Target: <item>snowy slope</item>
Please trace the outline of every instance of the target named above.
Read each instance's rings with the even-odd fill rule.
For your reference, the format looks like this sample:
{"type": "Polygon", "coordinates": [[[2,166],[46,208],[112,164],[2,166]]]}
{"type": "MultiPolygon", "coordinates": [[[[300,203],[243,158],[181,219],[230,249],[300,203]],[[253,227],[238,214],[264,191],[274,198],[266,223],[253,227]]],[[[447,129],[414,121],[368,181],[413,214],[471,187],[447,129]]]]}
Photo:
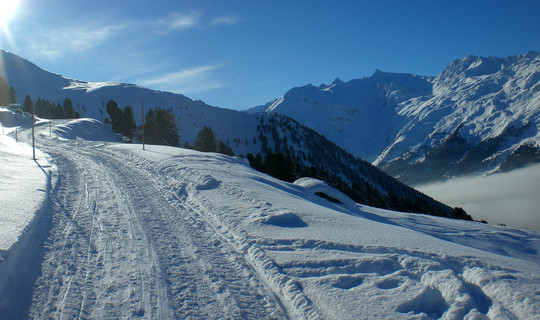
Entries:
{"type": "Polygon", "coordinates": [[[525,54],[503,58],[470,56],[453,62],[435,78],[376,71],[371,77],[344,82],[338,79],[331,84],[317,87],[310,85],[292,89],[268,108],[266,112],[275,112],[285,114],[314,129],[355,155],[372,162],[393,175],[398,176],[405,181],[415,183],[469,173],[483,173],[495,170],[507,159],[509,169],[521,166],[528,161],[540,162],[540,53],[529,52],[525,54]],[[521,148],[534,154],[527,159],[512,153],[521,148]]]}
{"type": "Polygon", "coordinates": [[[33,153],[31,145],[17,140],[13,137],[8,136],[9,132],[15,137],[15,124],[21,125],[31,121],[27,116],[13,113],[4,108],[0,107],[0,126],[2,130],[0,134],[0,201],[1,205],[0,216],[0,261],[4,258],[4,254],[14,245],[22,234],[28,231],[29,226],[33,225],[36,212],[40,210],[45,200],[48,186],[48,176],[52,169],[45,156],[38,150],[36,154],[37,161],[33,161],[33,153]],[[31,202],[21,201],[23,199],[31,199],[31,202]]]}
{"type": "MultiPolygon", "coordinates": [[[[355,205],[342,194],[313,179],[303,179],[294,184],[282,182],[251,169],[243,159],[161,146],[149,146],[143,151],[140,145],[108,142],[111,133],[98,122],[84,120],[79,122],[60,123],[49,131],[47,126],[38,127],[38,144],[58,170],[53,173],[55,182],[47,194],[49,200],[37,205],[37,214],[49,215],[48,239],[14,247],[16,253],[27,257],[26,261],[12,260],[13,251],[0,266],[11,273],[0,272],[0,313],[5,318],[156,318],[378,319],[540,319],[540,313],[540,236],[537,232],[420,215],[399,213],[355,205]],[[344,204],[338,204],[317,196],[315,192],[322,192],[344,204]],[[38,271],[29,271],[25,264],[42,266],[38,271]]],[[[21,189],[34,187],[21,180],[21,189]]],[[[26,233],[21,241],[40,233],[26,233]]],[[[28,139],[29,131],[21,131],[21,137],[28,139]]]]}
{"type": "MultiPolygon", "coordinates": [[[[371,194],[357,195],[355,200],[410,212],[407,204],[423,202],[423,212],[449,215],[452,209],[435,201],[399,183],[379,170],[345,152],[314,131],[294,121],[275,114],[253,114],[209,106],[200,101],[194,101],[182,95],[156,91],[129,84],[110,82],[87,82],[65,78],[41,69],[25,59],[4,51],[0,51],[3,63],[0,67],[0,73],[6,77],[9,86],[15,87],[20,102],[28,93],[35,102],[39,98],[61,104],[66,97],[71,99],[74,107],[82,116],[102,120],[108,116],[104,104],[110,99],[114,99],[122,109],[129,104],[134,107],[136,118],[141,119],[141,108],[144,100],[144,110],[159,107],[170,110],[175,114],[181,145],[188,143],[192,145],[199,131],[205,126],[211,127],[219,140],[230,146],[235,155],[261,154],[263,158],[271,152],[283,153],[305,168],[313,167],[324,174],[325,179],[333,185],[356,185],[356,194],[361,189],[372,190],[371,194]],[[389,201],[389,193],[397,197],[398,201],[389,201]]],[[[413,92],[426,89],[411,89],[413,92]]],[[[416,81],[424,84],[422,78],[416,81]]],[[[381,72],[380,78],[386,78],[381,72]]]]}
{"type": "Polygon", "coordinates": [[[376,71],[371,77],[352,80],[346,83],[337,78],[330,86],[324,85],[317,87],[310,85],[303,87],[291,89],[283,98],[275,102],[265,111],[285,114],[318,131],[351,153],[371,162],[378,157],[382,149],[388,144],[388,140],[395,129],[400,123],[400,118],[395,112],[395,104],[411,98],[428,94],[431,90],[430,77],[422,77],[406,74],[395,74],[376,71]]]}
{"type": "Polygon", "coordinates": [[[205,125],[213,128],[218,138],[231,146],[236,154],[256,153],[261,151],[255,146],[246,146],[242,143],[235,144],[235,140],[251,140],[258,135],[256,128],[258,121],[257,116],[237,111],[210,106],[201,101],[194,101],[180,94],[168,92],[157,91],[131,84],[115,82],[88,82],[66,78],[60,75],[46,71],[27,60],[16,55],[0,49],[0,75],[6,79],[8,85],[16,89],[18,101],[22,104],[26,95],[30,96],[34,102],[39,98],[45,99],[55,103],[62,103],[65,98],[69,98],[73,103],[75,110],[85,117],[103,120],[108,117],[105,106],[110,99],[115,100],[121,108],[131,105],[134,109],[137,123],[141,123],[141,107],[144,102],[145,113],[151,108],[161,108],[173,111],[177,119],[181,144],[187,143],[193,144],[197,134],[205,125]]]}
{"type": "Polygon", "coordinates": [[[139,124],[141,116],[140,108],[143,100],[146,109],[159,107],[172,110],[176,115],[181,143],[192,143],[203,126],[211,126],[219,139],[228,144],[237,155],[262,152],[258,127],[261,115],[255,114],[264,107],[267,112],[284,114],[322,134],[353,155],[369,161],[406,183],[416,185],[433,180],[443,180],[454,176],[512,170],[540,160],[540,83],[540,54],[535,52],[503,58],[470,56],[453,62],[436,77],[389,73],[377,70],[372,76],[344,82],[337,78],[331,85],[307,86],[292,89],[274,102],[243,112],[209,106],[201,101],[194,101],[182,95],[157,91],[130,84],[114,82],[86,82],[67,78],[43,70],[23,58],[1,50],[0,72],[17,92],[18,100],[22,102],[27,93],[34,101],[41,98],[60,103],[67,97],[73,101],[75,108],[82,116],[103,120],[107,117],[104,105],[109,99],[114,99],[122,108],[131,104],[139,124]]]}

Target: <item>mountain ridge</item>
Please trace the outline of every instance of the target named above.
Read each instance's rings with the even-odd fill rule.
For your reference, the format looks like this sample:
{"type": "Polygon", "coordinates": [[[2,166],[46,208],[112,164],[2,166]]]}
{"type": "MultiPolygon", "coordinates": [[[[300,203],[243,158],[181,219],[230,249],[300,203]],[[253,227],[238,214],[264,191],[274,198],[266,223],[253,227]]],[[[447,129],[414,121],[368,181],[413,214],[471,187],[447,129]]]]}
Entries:
{"type": "MultiPolygon", "coordinates": [[[[540,53],[532,51],[519,55],[502,58],[469,56],[452,61],[438,76],[421,76],[408,73],[394,73],[377,70],[370,76],[345,82],[337,77],[331,84],[309,85],[290,89],[283,97],[245,112],[209,106],[202,101],[194,101],[183,95],[153,90],[135,85],[115,82],[87,82],[68,78],[43,70],[27,60],[1,50],[3,64],[0,65],[0,72],[17,91],[19,102],[27,94],[34,98],[39,97],[59,103],[65,98],[71,99],[81,115],[103,120],[106,116],[104,105],[108,99],[115,99],[122,108],[130,104],[136,111],[144,101],[145,108],[160,107],[175,112],[182,144],[193,144],[198,132],[205,126],[214,128],[217,138],[231,147],[235,154],[242,155],[264,153],[261,137],[271,141],[275,132],[260,133],[261,114],[283,114],[322,135],[356,157],[367,160],[403,182],[414,185],[469,174],[486,174],[499,171],[507,171],[540,161],[540,53]]],[[[303,149],[302,145],[297,142],[284,152],[297,159],[296,151],[303,149]]],[[[141,121],[141,112],[135,111],[137,122],[141,121]]],[[[276,152],[276,148],[265,148],[266,152],[276,152]]],[[[305,130],[296,126],[286,130],[305,130]]]]}
{"type": "MultiPolygon", "coordinates": [[[[282,113],[321,133],[351,153],[367,160],[408,183],[423,183],[464,174],[483,174],[498,171],[500,165],[520,147],[527,146],[538,149],[540,144],[540,92],[540,53],[531,51],[524,54],[502,58],[469,56],[452,61],[447,68],[434,77],[382,72],[377,69],[372,76],[332,85],[325,88],[308,85],[291,89],[265,112],[282,113]],[[484,165],[467,166],[463,159],[445,163],[442,169],[424,160],[433,156],[432,152],[443,154],[439,149],[453,132],[462,137],[470,150],[490,145],[491,153],[474,152],[469,158],[476,154],[474,161],[484,165]],[[418,170],[410,169],[417,166],[418,170]]],[[[531,161],[539,162],[540,158],[536,157],[531,161]]]]}
{"type": "MultiPolygon", "coordinates": [[[[107,82],[87,82],[66,78],[43,70],[32,64],[27,66],[23,58],[16,58],[11,54],[2,52],[4,61],[8,67],[2,70],[4,74],[8,74],[9,85],[15,87],[20,101],[28,94],[34,99],[40,98],[59,103],[68,97],[79,112],[80,104],[86,104],[84,116],[102,120],[106,117],[104,104],[110,99],[115,100],[122,109],[128,105],[136,108],[135,114],[139,124],[141,119],[139,105],[144,100],[144,110],[159,107],[170,111],[174,114],[180,136],[180,145],[193,145],[200,130],[206,126],[212,128],[218,140],[230,147],[235,154],[264,160],[279,171],[283,170],[282,164],[290,165],[288,176],[305,174],[324,179],[333,186],[345,191],[357,201],[362,203],[404,211],[413,211],[445,216],[457,217],[452,208],[433,199],[407,186],[384,173],[370,164],[353,156],[329,141],[315,131],[303,126],[296,121],[278,114],[253,114],[210,106],[201,101],[194,101],[180,94],[156,91],[130,84],[107,82]],[[50,86],[45,89],[26,85],[40,77],[48,78],[50,86]],[[33,73],[20,71],[36,67],[33,73]]],[[[471,216],[459,216],[464,219],[471,216]]]]}

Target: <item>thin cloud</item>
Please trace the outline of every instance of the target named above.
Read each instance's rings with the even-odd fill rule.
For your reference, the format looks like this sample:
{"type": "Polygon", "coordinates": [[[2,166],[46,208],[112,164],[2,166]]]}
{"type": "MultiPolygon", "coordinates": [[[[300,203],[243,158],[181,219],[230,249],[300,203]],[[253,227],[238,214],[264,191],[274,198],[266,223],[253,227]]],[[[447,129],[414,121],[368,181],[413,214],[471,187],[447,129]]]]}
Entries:
{"type": "Polygon", "coordinates": [[[175,92],[183,94],[191,94],[206,91],[226,86],[215,79],[214,72],[216,70],[221,66],[217,65],[205,65],[207,66],[202,66],[190,68],[174,72],[168,73],[147,79],[140,80],[138,83],[144,86],[150,87],[162,90],[175,92]]]}
{"type": "Polygon", "coordinates": [[[175,30],[183,30],[195,27],[199,25],[200,17],[201,19],[201,14],[197,12],[193,12],[189,14],[173,13],[159,20],[158,24],[165,27],[168,31],[175,30]]]}
{"type": "Polygon", "coordinates": [[[238,23],[239,21],[239,19],[237,17],[228,15],[229,16],[222,16],[215,18],[211,21],[211,25],[213,26],[222,25],[233,25],[238,23]]]}
{"type": "Polygon", "coordinates": [[[160,19],[143,21],[126,20],[115,24],[98,24],[94,22],[83,23],[73,26],[69,26],[52,29],[48,28],[31,34],[27,45],[32,51],[51,60],[93,49],[106,42],[115,36],[120,32],[128,36],[129,41],[137,41],[140,37],[133,39],[133,35],[138,32],[149,32],[164,35],[177,31],[182,31],[195,28],[207,26],[232,25],[239,22],[237,17],[230,15],[226,15],[215,18],[208,23],[201,22],[203,15],[199,12],[194,11],[186,14],[178,12],[172,13],[160,19]]]}
{"type": "Polygon", "coordinates": [[[188,83],[193,81],[193,79],[199,79],[208,75],[211,71],[216,69],[219,66],[215,65],[210,65],[206,66],[195,67],[165,74],[157,77],[141,81],[142,84],[150,86],[173,82],[178,83],[188,83]]]}
{"type": "Polygon", "coordinates": [[[37,33],[30,37],[29,46],[34,52],[38,52],[42,55],[52,60],[59,58],[68,54],[77,53],[92,49],[104,43],[125,27],[124,25],[115,25],[101,26],[97,27],[92,25],[84,25],[86,26],[66,27],[50,30],[43,33],[37,33]]]}
{"type": "Polygon", "coordinates": [[[199,23],[201,15],[195,11],[189,14],[173,13],[157,21],[147,21],[143,22],[130,20],[126,20],[119,24],[99,24],[91,22],[51,29],[47,28],[29,35],[29,40],[27,46],[34,52],[46,57],[50,60],[54,60],[69,55],[91,50],[105,43],[117,35],[121,32],[125,35],[133,34],[142,30],[152,31],[166,34],[173,31],[179,31],[196,27],[199,23]]]}

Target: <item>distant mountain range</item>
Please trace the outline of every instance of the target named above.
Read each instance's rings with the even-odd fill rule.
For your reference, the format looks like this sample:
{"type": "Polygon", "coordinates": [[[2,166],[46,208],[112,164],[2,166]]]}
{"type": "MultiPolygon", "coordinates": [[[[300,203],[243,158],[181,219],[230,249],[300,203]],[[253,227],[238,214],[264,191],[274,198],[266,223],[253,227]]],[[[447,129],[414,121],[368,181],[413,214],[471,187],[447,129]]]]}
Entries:
{"type": "Polygon", "coordinates": [[[287,169],[286,176],[293,179],[305,175],[325,180],[331,185],[345,192],[358,202],[401,211],[421,212],[445,216],[468,218],[464,214],[430,198],[398,181],[367,162],[354,156],[320,134],[295,120],[277,113],[249,113],[210,106],[201,101],[194,101],[180,94],[156,91],[130,84],[111,82],[87,82],[67,78],[45,71],[28,61],[16,55],[1,50],[0,76],[5,78],[9,86],[15,88],[20,103],[28,94],[34,102],[39,98],[61,104],[65,98],[69,98],[81,116],[104,120],[108,115],[104,106],[109,99],[115,100],[121,108],[130,105],[135,108],[138,122],[141,118],[140,108],[143,100],[145,110],[158,107],[173,110],[179,130],[181,144],[187,143],[192,145],[199,131],[205,126],[211,127],[216,134],[216,138],[230,146],[236,155],[242,155],[256,162],[260,168],[269,172],[273,170],[283,171],[287,169]]]}
{"type": "MultiPolygon", "coordinates": [[[[122,107],[130,105],[139,110],[143,100],[145,109],[159,107],[172,110],[176,116],[182,143],[192,144],[202,126],[210,126],[217,133],[217,138],[230,146],[236,155],[282,152],[307,167],[318,164],[349,182],[354,178],[332,167],[330,154],[352,154],[345,162],[354,167],[354,161],[367,160],[405,183],[419,184],[465,174],[478,174],[510,170],[534,162],[540,162],[540,53],[534,52],[503,58],[484,58],[471,56],[451,62],[445,70],[435,77],[382,72],[378,70],[371,76],[346,82],[336,79],[329,85],[308,85],[291,89],[281,98],[244,112],[210,106],[201,101],[194,101],[180,94],[157,91],[135,85],[115,82],[87,82],[67,78],[44,70],[17,55],[1,50],[0,74],[16,91],[19,102],[28,94],[34,101],[39,97],[60,104],[66,97],[72,100],[76,109],[84,116],[103,120],[108,116],[103,105],[111,98],[122,107]],[[326,146],[334,149],[321,153],[309,139],[319,141],[319,133],[334,143],[326,146]],[[291,121],[284,119],[281,115],[289,117],[291,121]]],[[[386,182],[375,182],[365,178],[377,185],[376,189],[384,194],[389,192],[383,186],[386,182]]],[[[141,117],[140,112],[135,111],[139,124],[141,117]]]]}
{"type": "Polygon", "coordinates": [[[482,174],[499,171],[506,171],[540,161],[540,55],[537,51],[504,58],[470,56],[454,61],[436,77],[431,77],[376,71],[372,76],[345,82],[337,79],[329,85],[308,85],[291,89],[285,95],[268,106],[264,112],[284,114],[317,131],[356,156],[366,159],[402,181],[412,184],[418,184],[466,174],[482,174]]]}

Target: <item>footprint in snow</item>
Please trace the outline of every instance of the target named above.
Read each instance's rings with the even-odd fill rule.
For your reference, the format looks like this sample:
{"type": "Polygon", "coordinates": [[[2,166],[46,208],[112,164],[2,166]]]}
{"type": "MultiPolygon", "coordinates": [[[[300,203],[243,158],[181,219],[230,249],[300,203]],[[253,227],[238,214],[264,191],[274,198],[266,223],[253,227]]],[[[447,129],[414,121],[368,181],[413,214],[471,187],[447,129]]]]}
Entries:
{"type": "Polygon", "coordinates": [[[209,175],[206,175],[201,178],[200,178],[196,187],[197,190],[209,190],[218,188],[220,186],[221,182],[217,180],[213,177],[209,175]]]}
{"type": "Polygon", "coordinates": [[[359,286],[364,282],[364,278],[363,277],[353,276],[341,276],[331,285],[337,288],[348,290],[359,286]]]}

